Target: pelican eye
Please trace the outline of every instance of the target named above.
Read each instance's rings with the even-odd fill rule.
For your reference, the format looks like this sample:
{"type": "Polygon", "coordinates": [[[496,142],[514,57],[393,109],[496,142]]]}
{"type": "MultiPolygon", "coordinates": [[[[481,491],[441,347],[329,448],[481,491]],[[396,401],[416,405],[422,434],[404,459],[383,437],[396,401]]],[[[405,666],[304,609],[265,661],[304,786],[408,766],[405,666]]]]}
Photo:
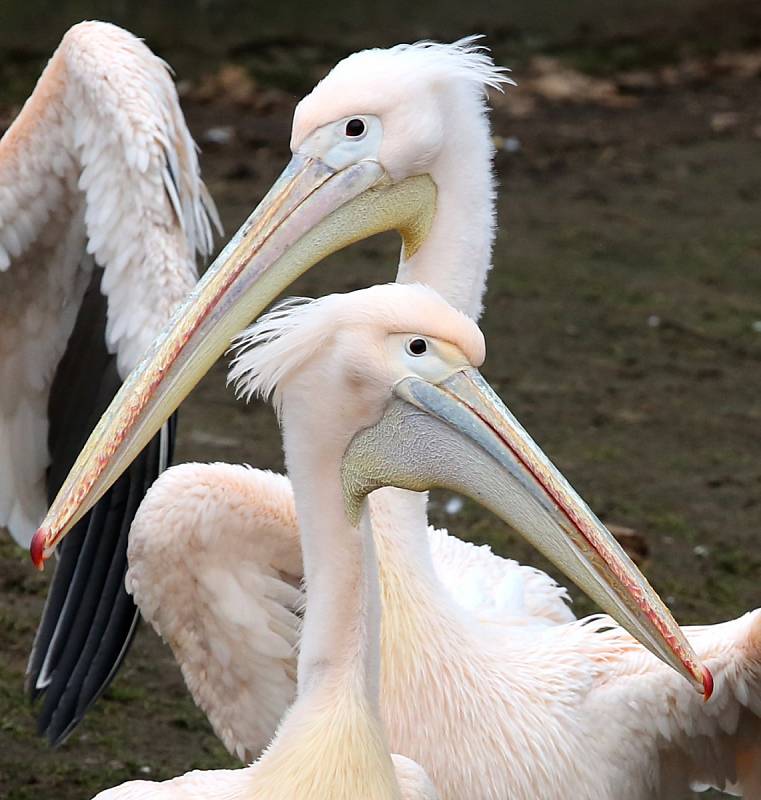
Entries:
{"type": "Polygon", "coordinates": [[[428,348],[426,340],[422,338],[417,337],[409,340],[406,344],[406,349],[409,354],[413,356],[420,356],[426,353],[428,348]]]}
{"type": "Polygon", "coordinates": [[[366,126],[364,120],[357,118],[353,118],[348,120],[345,127],[345,133],[347,137],[357,138],[363,136],[366,131],[366,126]]]}

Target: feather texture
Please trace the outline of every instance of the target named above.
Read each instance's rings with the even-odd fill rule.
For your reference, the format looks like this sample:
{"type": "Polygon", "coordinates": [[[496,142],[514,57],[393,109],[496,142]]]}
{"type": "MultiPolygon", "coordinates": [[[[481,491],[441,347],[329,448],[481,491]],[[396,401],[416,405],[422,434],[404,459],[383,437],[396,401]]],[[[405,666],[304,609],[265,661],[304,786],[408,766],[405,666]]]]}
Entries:
{"type": "Polygon", "coordinates": [[[446,304],[436,291],[427,286],[389,283],[345,294],[332,294],[317,299],[299,298],[287,299],[263,316],[235,339],[233,346],[237,351],[227,381],[235,384],[238,395],[248,400],[257,395],[265,399],[272,397],[276,411],[281,409],[282,386],[309,360],[333,339],[337,330],[349,324],[357,328],[376,324],[380,310],[384,311],[383,325],[391,333],[419,334],[443,338],[455,328],[461,333],[463,351],[473,365],[479,366],[486,356],[483,336],[477,325],[463,313],[446,304]],[[417,313],[412,314],[404,303],[395,306],[393,300],[414,293],[417,313]],[[421,330],[420,319],[427,321],[421,330]]]}
{"type": "Polygon", "coordinates": [[[130,33],[107,23],[87,22],[75,26],[64,37],[18,117],[0,141],[0,318],[4,319],[0,340],[0,522],[25,546],[45,510],[45,484],[48,392],[56,368],[65,349],[95,262],[104,268],[101,288],[108,299],[106,340],[109,351],[117,356],[119,375],[126,376],[196,280],[195,255],[208,255],[212,245],[212,225],[219,225],[215,209],[201,180],[196,151],[181,112],[175,89],[165,64],[130,33]]]}
{"type": "MultiPolygon", "coordinates": [[[[538,784],[545,798],[565,798],[569,787],[588,787],[578,797],[636,800],[678,797],[688,784],[742,787],[750,797],[761,780],[761,610],[721,625],[687,628],[688,637],[715,676],[714,696],[707,705],[685,680],[659,662],[606,616],[574,622],[565,591],[544,574],[438,531],[427,529],[431,571],[413,559],[406,543],[415,533],[398,526],[425,519],[419,496],[409,493],[410,507],[400,516],[399,492],[369,496],[383,593],[382,708],[392,750],[411,757],[425,768],[444,798],[535,798],[538,784]]],[[[283,477],[243,466],[186,464],[166,471],[147,495],[133,527],[128,580],[140,609],[171,645],[191,692],[230,751],[247,761],[265,747],[295,693],[295,668],[299,634],[301,555],[290,483],[283,477]]]]}
{"type": "Polygon", "coordinates": [[[150,490],[135,519],[130,536],[127,585],[145,617],[174,650],[189,689],[226,747],[243,761],[252,761],[269,741],[285,709],[291,704],[295,693],[296,655],[300,624],[302,562],[298,528],[289,481],[281,476],[230,465],[203,466],[191,464],[170,469],[150,490]]]}
{"type": "MultiPolygon", "coordinates": [[[[283,713],[295,696],[295,674],[303,596],[300,586],[303,571],[298,527],[290,482],[283,476],[245,466],[222,464],[186,464],[171,468],[154,484],[138,512],[131,533],[127,584],[144,616],[172,648],[195,702],[206,712],[215,731],[230,752],[250,762],[265,747],[283,713]]],[[[481,621],[523,625],[545,625],[574,618],[566,604],[567,593],[542,572],[493,555],[487,547],[476,547],[438,530],[428,529],[435,568],[448,589],[481,621]],[[476,582],[481,587],[478,601],[470,588],[476,582]]]]}

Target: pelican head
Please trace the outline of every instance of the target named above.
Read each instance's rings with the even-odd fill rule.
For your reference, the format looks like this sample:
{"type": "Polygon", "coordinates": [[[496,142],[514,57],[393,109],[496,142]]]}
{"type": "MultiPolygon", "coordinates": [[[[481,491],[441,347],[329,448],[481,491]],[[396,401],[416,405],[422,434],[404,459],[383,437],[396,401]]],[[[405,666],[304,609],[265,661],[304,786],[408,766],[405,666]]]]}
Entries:
{"type": "Polygon", "coordinates": [[[655,654],[708,694],[711,681],[666,607],[620,546],[495,394],[477,370],[486,356],[483,336],[474,322],[442,300],[432,289],[417,285],[387,284],[344,295],[332,295],[313,302],[286,305],[268,314],[244,335],[230,377],[244,395],[272,396],[282,422],[286,453],[299,453],[288,467],[294,481],[305,485],[324,472],[327,464],[340,464],[346,516],[357,525],[365,497],[379,487],[390,486],[419,491],[442,487],[466,494],[497,514],[549,558],[583,590],[655,654]],[[293,470],[308,470],[304,477],[293,470]]]}
{"type": "Polygon", "coordinates": [[[423,43],[359,52],[340,62],[298,106],[294,116],[290,163],[254,212],[227,245],[125,383],[95,429],[56,498],[33,543],[33,558],[38,565],[126,468],[239,332],[299,275],[334,251],[381,231],[398,229],[403,241],[400,278],[436,286],[446,298],[475,317],[479,311],[493,234],[491,145],[484,90],[511,82],[472,37],[450,44],[423,43]],[[435,231],[445,232],[479,201],[485,210],[486,227],[477,246],[471,247],[466,224],[458,241],[468,240],[468,257],[459,259],[438,236],[438,250],[432,248],[435,231]],[[456,208],[455,196],[462,198],[463,185],[469,187],[467,211],[456,208]],[[441,265],[447,259],[450,266],[445,276],[441,265]]]}

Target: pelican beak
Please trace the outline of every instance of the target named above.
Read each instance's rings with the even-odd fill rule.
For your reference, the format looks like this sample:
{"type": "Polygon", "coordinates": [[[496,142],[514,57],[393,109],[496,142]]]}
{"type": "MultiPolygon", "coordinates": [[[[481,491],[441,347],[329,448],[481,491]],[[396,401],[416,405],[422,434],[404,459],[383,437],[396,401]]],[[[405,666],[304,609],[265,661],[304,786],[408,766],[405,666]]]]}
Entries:
{"type": "Polygon", "coordinates": [[[392,184],[378,162],[367,160],[336,170],[317,159],[295,155],[270,191],[213,263],[137,367],[129,375],[85,445],[31,544],[31,557],[39,569],[61,539],[117,479],[229,345],[233,336],[246,326],[293,281],[314,264],[347,245],[383,231],[395,229],[402,235],[406,257],[412,255],[427,235],[435,211],[436,189],[429,175],[416,176],[392,184]]]}
{"type": "Polygon", "coordinates": [[[353,437],[343,461],[344,493],[350,518],[357,521],[364,496],[383,485],[421,491],[439,487],[466,494],[496,514],[535,546],[620,624],[654,654],[690,681],[708,699],[712,690],[712,676],[700,662],[664,603],[613,537],[492,390],[476,369],[467,367],[436,385],[417,377],[406,377],[394,386],[394,397],[379,422],[353,437]]]}

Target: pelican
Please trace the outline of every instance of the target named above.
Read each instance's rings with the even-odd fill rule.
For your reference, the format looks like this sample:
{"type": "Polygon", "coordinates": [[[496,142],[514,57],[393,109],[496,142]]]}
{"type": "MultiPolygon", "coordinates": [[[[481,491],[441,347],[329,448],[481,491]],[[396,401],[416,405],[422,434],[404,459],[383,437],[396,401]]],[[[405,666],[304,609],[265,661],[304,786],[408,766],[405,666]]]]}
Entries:
{"type": "MultiPolygon", "coordinates": [[[[107,23],[86,22],[69,29],[44,71],[34,91],[0,142],[0,523],[26,547],[94,423],[149,344],[196,281],[196,254],[206,256],[212,248],[211,223],[219,225],[214,207],[201,180],[195,145],[188,132],[166,64],[130,33],[107,23]]],[[[28,680],[32,694],[46,693],[38,725],[53,743],[62,741],[111,678],[134,634],[138,612],[123,586],[126,564],[126,537],[133,516],[149,485],[169,463],[173,446],[173,423],[167,423],[135,460],[128,472],[99,502],[62,549],[29,665],[28,680]]]]}
{"type": "MultiPolygon", "coordinates": [[[[380,710],[392,749],[421,763],[443,798],[624,798],[679,798],[690,785],[712,785],[753,795],[761,781],[761,610],[721,625],[686,629],[688,637],[717,680],[713,701],[704,704],[689,686],[603,617],[568,623],[561,594],[546,575],[501,559],[440,532],[425,530],[424,496],[384,488],[370,495],[368,507],[377,549],[382,605],[380,710]],[[409,500],[406,514],[399,497],[409,500]]],[[[131,531],[128,583],[144,615],[170,644],[195,699],[231,752],[248,762],[264,747],[297,689],[293,677],[303,595],[295,588],[303,572],[299,542],[298,487],[282,476],[240,466],[190,464],[171,468],[156,481],[139,510],[131,531]]],[[[368,290],[363,308],[358,301],[362,294],[319,301],[308,310],[262,319],[247,339],[265,343],[252,351],[256,365],[267,362],[267,371],[241,357],[233,375],[245,393],[274,386],[271,374],[296,383],[305,397],[326,394],[306,378],[289,378],[301,346],[327,351],[355,342],[357,362],[364,366],[360,320],[383,319],[382,295],[368,290]],[[346,304],[353,315],[341,317],[339,304],[346,304]]],[[[324,402],[345,417],[345,404],[332,396],[324,402]]],[[[418,289],[398,287],[421,310],[418,289]]],[[[358,377],[334,385],[363,386],[358,377]]]]}
{"type": "MultiPolygon", "coordinates": [[[[387,228],[400,228],[405,240],[399,278],[432,283],[457,306],[477,316],[489,263],[494,232],[493,144],[484,100],[486,88],[512,83],[471,37],[449,45],[426,43],[357,53],[338,64],[312,93],[300,103],[294,120],[294,161],[204,277],[192,296],[211,310],[210,291],[220,304],[208,320],[209,337],[200,331],[193,341],[203,345],[205,369],[223,352],[227,343],[289,283],[298,272],[347,243],[387,228]],[[244,284],[238,282],[231,296],[236,309],[231,319],[220,314],[231,265],[248,266],[238,277],[263,275],[243,307],[233,296],[244,284]],[[340,166],[328,167],[322,159],[308,155],[332,145],[335,153],[326,157],[340,166]],[[285,253],[297,259],[289,266],[284,262],[266,270],[267,260],[285,253]]],[[[147,410],[144,394],[128,381],[117,402],[127,401],[130,420],[113,418],[116,429],[123,423],[125,434],[146,431],[158,418],[140,419],[147,410]]],[[[179,384],[172,369],[154,375],[157,391],[169,388],[178,405],[192,386],[187,369],[179,384]]],[[[266,721],[267,742],[284,704],[292,697],[292,679],[285,681],[276,706],[278,716],[266,721]]],[[[196,328],[197,319],[186,317],[179,323],[188,334],[196,328]]],[[[178,352],[176,341],[156,350],[163,361],[167,352],[178,352]]],[[[554,613],[567,620],[571,616],[561,601],[553,606],[554,613]]],[[[556,591],[549,579],[538,581],[552,593],[556,591]]],[[[126,560],[126,542],[114,544],[126,560]]],[[[88,504],[93,494],[88,492],[79,496],[88,504]]],[[[54,545],[51,538],[43,549],[49,553],[54,545]]]]}
{"type": "MultiPolygon", "coordinates": [[[[673,620],[617,543],[510,414],[477,371],[485,356],[484,340],[476,324],[425,286],[390,284],[301,304],[289,304],[265,317],[245,335],[232,375],[245,393],[272,397],[282,424],[284,451],[300,524],[308,598],[298,662],[298,696],[271,744],[255,765],[236,771],[193,772],[165,784],[129,783],[101,798],[288,798],[292,797],[383,798],[398,797],[379,714],[381,654],[380,627],[388,627],[388,607],[381,618],[381,591],[373,541],[381,538],[382,516],[369,511],[366,496],[388,485],[417,492],[442,485],[476,498],[547,553],[620,617],[664,633],[663,650],[685,666],[702,691],[703,667],[689,658],[673,620]]],[[[544,661],[546,697],[534,710],[537,728],[554,715],[553,704],[565,705],[567,742],[579,758],[577,780],[564,784],[562,797],[600,797],[599,762],[571,721],[601,665],[620,650],[621,632],[599,633],[579,624],[556,639],[553,657],[544,661]],[[585,633],[597,641],[594,656],[574,662],[561,644],[585,633]]],[[[490,768],[479,752],[486,750],[496,761],[529,759],[534,763],[531,797],[550,796],[531,741],[516,740],[514,749],[495,752],[492,735],[479,740],[464,739],[453,753],[429,725],[428,715],[441,713],[416,692],[413,680],[402,691],[407,708],[416,707],[416,737],[463,763],[471,783],[459,797],[480,797],[481,770],[490,768]]],[[[396,621],[415,641],[418,662],[438,661],[433,678],[454,705],[467,704],[467,696],[482,680],[491,683],[487,665],[498,670],[510,651],[497,645],[486,630],[468,629],[484,651],[483,671],[464,675],[450,653],[436,652],[430,637],[419,639],[418,615],[431,616],[422,596],[396,621]]],[[[512,660],[514,690],[539,665],[512,660]]],[[[668,681],[682,679],[652,656],[646,666],[668,681]]],[[[188,539],[173,542],[179,552],[193,545],[188,539]]],[[[426,539],[425,527],[408,539],[426,539]]],[[[616,767],[627,758],[613,752],[616,767]]],[[[599,724],[599,708],[589,722],[599,724]]],[[[224,594],[226,574],[217,588],[224,594]]],[[[616,749],[620,743],[600,736],[616,749]]]]}

